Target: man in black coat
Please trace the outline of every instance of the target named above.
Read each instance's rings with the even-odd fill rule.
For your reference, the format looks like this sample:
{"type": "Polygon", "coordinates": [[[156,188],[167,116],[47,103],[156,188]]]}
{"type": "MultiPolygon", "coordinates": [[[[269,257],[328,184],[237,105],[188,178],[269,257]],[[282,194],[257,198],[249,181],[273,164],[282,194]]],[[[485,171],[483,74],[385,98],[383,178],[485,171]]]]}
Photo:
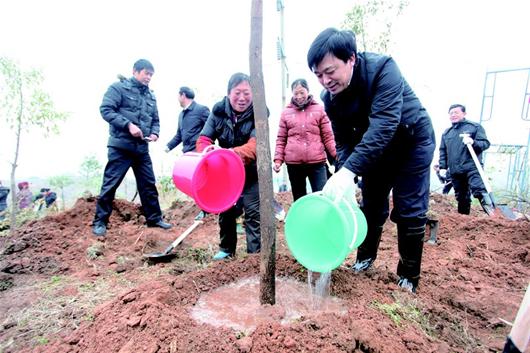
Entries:
{"type": "MultiPolygon", "coordinates": [[[[196,150],[196,142],[210,114],[209,108],[194,101],[195,95],[194,91],[190,88],[184,86],[179,89],[179,98],[178,98],[180,105],[183,109],[179,115],[177,132],[173,139],[168,142],[165,151],[168,152],[175,148],[181,143],[183,144],[182,150],[184,153],[196,150]]],[[[194,219],[197,220],[201,220],[206,216],[207,212],[201,210],[194,219]]]]}
{"type": "Polygon", "coordinates": [[[4,212],[7,208],[7,198],[10,191],[10,189],[9,188],[2,185],[1,180],[0,182],[0,220],[3,220],[4,218],[4,212]]]}
{"type": "Polygon", "coordinates": [[[36,196],[35,201],[36,204],[39,203],[38,211],[42,210],[43,207],[49,208],[56,202],[57,198],[57,194],[54,192],[49,189],[51,188],[41,188],[40,190],[40,194],[36,196]]]}
{"type": "Polygon", "coordinates": [[[178,98],[180,105],[183,109],[178,118],[178,126],[176,135],[167,143],[166,153],[177,147],[180,143],[184,144],[182,150],[184,153],[196,150],[196,142],[202,129],[208,118],[210,111],[208,107],[199,104],[194,101],[195,95],[194,91],[188,87],[183,86],[179,90],[179,98],[178,98]]]}
{"type": "Polygon", "coordinates": [[[356,273],[368,270],[376,258],[384,224],[388,216],[397,224],[399,259],[397,270],[399,286],[414,293],[419,283],[423,243],[429,200],[430,165],[435,147],[435,138],[430,118],[423,106],[401,74],[397,65],[391,57],[370,53],[357,53],[355,34],[349,31],[328,28],[319,34],[311,45],[307,55],[308,65],[325,89],[322,98],[334,132],[337,151],[336,173],[329,179],[323,190],[323,194],[333,199],[342,198],[355,202],[356,180],[362,176],[362,209],[368,224],[366,239],[358,249],[356,262],[352,268],[356,273]],[[392,191],[393,209],[389,213],[389,197],[392,191]]]}
{"type": "Polygon", "coordinates": [[[443,133],[439,150],[439,160],[440,176],[445,177],[449,168],[450,175],[458,204],[458,212],[462,214],[470,214],[471,202],[471,194],[480,201],[482,207],[488,215],[493,215],[494,209],[493,202],[485,187],[484,183],[469,151],[467,145],[471,145],[476,154],[482,166],[482,152],[489,148],[490,144],[487,138],[484,128],[479,124],[465,119],[466,115],[466,109],[464,105],[458,104],[452,104],[449,109],[449,115],[452,126],[443,133]]]}
{"type": "Polygon", "coordinates": [[[105,170],[100,194],[97,202],[95,215],[93,223],[93,233],[97,236],[104,236],[112,210],[112,205],[116,191],[129,169],[133,168],[139,195],[148,226],[168,229],[172,226],[162,220],[162,214],[159,203],[155,177],[151,159],[149,153],[148,142],[157,141],[160,129],[156,98],[148,86],[154,73],[154,67],[148,60],[140,59],[133,65],[133,76],[129,79],[122,78],[110,86],[104,96],[100,109],[103,119],[109,123],[108,160],[105,170]]]}

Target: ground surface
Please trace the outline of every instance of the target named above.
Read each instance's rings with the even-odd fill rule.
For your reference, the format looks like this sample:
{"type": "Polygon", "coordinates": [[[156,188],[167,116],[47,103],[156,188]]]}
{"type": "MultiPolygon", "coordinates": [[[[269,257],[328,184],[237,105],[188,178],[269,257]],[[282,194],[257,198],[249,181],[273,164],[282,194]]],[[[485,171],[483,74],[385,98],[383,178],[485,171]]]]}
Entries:
{"type": "MultiPolygon", "coordinates": [[[[416,296],[396,288],[397,243],[393,224],[387,222],[375,268],[364,275],[355,275],[347,268],[355,259],[352,253],[343,266],[332,272],[331,293],[348,303],[347,315],[319,314],[301,318],[283,326],[273,317],[249,334],[197,323],[190,316],[191,309],[202,294],[224,285],[259,274],[260,257],[245,255],[245,238],[240,238],[237,259],[215,264],[210,259],[217,249],[218,235],[216,217],[212,215],[176,248],[177,256],[169,262],[150,264],[143,260],[142,254],[162,250],[192,223],[198,210],[192,202],[182,202],[165,211],[166,218],[176,226],[170,231],[147,228],[137,205],[122,200],[116,201],[107,238],[103,241],[95,240],[91,234],[90,224],[95,206],[95,199],[80,199],[71,210],[26,224],[15,236],[0,237],[0,352],[333,352],[500,352],[509,329],[503,320],[513,321],[530,276],[530,223],[526,219],[511,221],[498,217],[491,220],[475,209],[470,217],[457,214],[449,199],[434,195],[431,206],[440,220],[439,245],[425,245],[421,284],[416,296]]],[[[278,223],[276,274],[306,282],[307,273],[290,255],[283,238],[283,223],[278,223]]],[[[277,196],[287,210],[290,203],[289,193],[277,196]]]]}

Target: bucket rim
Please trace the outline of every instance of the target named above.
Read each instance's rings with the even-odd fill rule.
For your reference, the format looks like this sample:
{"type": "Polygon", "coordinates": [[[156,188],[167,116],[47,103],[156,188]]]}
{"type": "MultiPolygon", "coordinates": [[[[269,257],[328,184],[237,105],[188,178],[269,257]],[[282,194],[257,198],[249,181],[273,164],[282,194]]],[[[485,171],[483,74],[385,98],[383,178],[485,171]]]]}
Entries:
{"type": "MultiPolygon", "coordinates": [[[[322,273],[329,272],[338,267],[346,258],[352,250],[351,243],[346,246],[345,245],[334,259],[325,264],[318,264],[307,262],[305,258],[300,259],[299,257],[294,254],[298,252],[292,250],[297,248],[293,248],[293,244],[288,235],[288,231],[285,231],[285,236],[288,247],[295,258],[298,262],[309,270],[314,272],[318,272],[322,273]]],[[[345,224],[350,224],[344,213],[336,201],[330,199],[321,192],[313,192],[315,193],[308,194],[297,200],[295,203],[303,199],[302,203],[294,204],[289,211],[285,220],[285,229],[289,229],[291,222],[289,220],[289,215],[293,206],[296,207],[295,210],[300,207],[304,203],[316,201],[323,202],[334,210],[336,215],[340,218],[341,224],[342,232],[347,232],[350,227],[345,224]]]]}
{"type": "MultiPolygon", "coordinates": [[[[243,190],[245,182],[245,168],[239,156],[232,150],[218,147],[220,148],[212,148],[210,151],[206,150],[198,154],[198,156],[202,156],[193,173],[191,180],[191,185],[194,185],[195,181],[198,176],[199,171],[206,162],[207,164],[207,159],[213,156],[218,155],[229,158],[236,162],[235,164],[240,173],[244,177],[237,189],[234,197],[225,203],[228,205],[222,208],[214,209],[202,203],[202,202],[197,189],[193,187],[191,188],[192,196],[200,208],[210,213],[218,214],[230,209],[238,200],[243,190]]],[[[237,171],[231,170],[230,173],[234,173],[237,171]]]]}

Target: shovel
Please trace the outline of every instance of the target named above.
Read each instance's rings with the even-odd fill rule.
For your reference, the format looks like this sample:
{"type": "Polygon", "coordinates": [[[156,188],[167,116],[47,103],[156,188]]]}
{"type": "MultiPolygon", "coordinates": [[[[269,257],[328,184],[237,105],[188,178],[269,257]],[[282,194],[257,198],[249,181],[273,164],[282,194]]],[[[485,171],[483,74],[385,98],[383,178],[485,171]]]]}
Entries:
{"type": "Polygon", "coordinates": [[[147,254],[143,254],[143,258],[162,260],[174,256],[174,254],[172,254],[172,250],[184,240],[197,226],[203,223],[202,221],[194,221],[194,223],[189,227],[176,239],[162,252],[153,253],[147,254]]]}
{"type": "MultiPolygon", "coordinates": [[[[516,217],[507,205],[498,205],[495,203],[491,187],[488,180],[485,175],[484,171],[473,148],[471,144],[466,144],[467,147],[478,171],[484,184],[486,190],[489,195],[495,209],[500,209],[501,213],[506,217],[511,220],[516,219],[516,217]]],[[[462,137],[469,134],[461,134],[462,137]]]]}

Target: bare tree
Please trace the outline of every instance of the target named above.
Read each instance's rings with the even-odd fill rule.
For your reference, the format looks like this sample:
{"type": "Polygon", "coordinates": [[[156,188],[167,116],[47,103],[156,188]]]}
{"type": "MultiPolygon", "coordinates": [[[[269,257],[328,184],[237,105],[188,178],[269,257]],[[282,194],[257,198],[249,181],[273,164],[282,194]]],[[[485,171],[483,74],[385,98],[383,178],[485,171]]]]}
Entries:
{"type": "Polygon", "coordinates": [[[260,205],[261,253],[260,276],[260,304],[275,304],[275,241],[276,235],[275,220],[273,214],[273,198],[272,175],[270,155],[268,116],[266,104],[262,65],[263,8],[262,0],[253,0],[251,8],[251,33],[249,53],[251,83],[252,85],[254,114],[255,118],[257,142],[257,157],[260,205]]]}
{"type": "Polygon", "coordinates": [[[62,211],[66,210],[66,203],[64,191],[65,188],[71,185],[75,182],[73,178],[67,175],[59,175],[49,178],[49,182],[51,186],[58,188],[61,194],[62,205],[62,211]]]}
{"type": "Polygon", "coordinates": [[[351,30],[356,34],[358,49],[362,51],[370,51],[382,53],[388,53],[391,39],[392,29],[395,20],[409,4],[408,0],[367,0],[353,6],[352,10],[346,14],[346,18],[342,25],[342,28],[351,30]]]}
{"type": "Polygon", "coordinates": [[[58,132],[58,123],[66,119],[67,113],[56,112],[52,99],[41,87],[43,80],[42,73],[36,70],[23,71],[14,61],[4,57],[0,57],[0,86],[5,87],[0,93],[0,104],[1,114],[7,125],[15,134],[15,142],[13,159],[11,163],[11,191],[12,209],[10,223],[10,231],[14,232],[16,225],[16,214],[18,210],[17,197],[15,186],[15,181],[16,169],[18,165],[19,154],[23,133],[28,131],[31,128],[36,128],[43,131],[45,135],[58,132]]]}

